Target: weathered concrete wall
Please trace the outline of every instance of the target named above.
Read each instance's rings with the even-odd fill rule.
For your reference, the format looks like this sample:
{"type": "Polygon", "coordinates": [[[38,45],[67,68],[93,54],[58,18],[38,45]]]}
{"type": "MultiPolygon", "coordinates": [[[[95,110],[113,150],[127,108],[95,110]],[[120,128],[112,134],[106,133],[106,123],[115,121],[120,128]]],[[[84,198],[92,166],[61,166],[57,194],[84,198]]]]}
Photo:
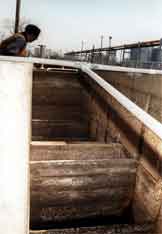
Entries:
{"type": "MultiPolygon", "coordinates": [[[[69,93],[64,96],[64,102],[68,101],[69,96],[71,98],[69,103],[74,100],[75,101],[79,98],[78,104],[81,108],[81,115],[85,123],[87,123],[87,133],[91,138],[100,142],[104,142],[108,143],[113,142],[119,142],[123,144],[129,153],[128,157],[132,157],[139,160],[139,166],[137,176],[137,180],[133,205],[134,214],[136,218],[136,222],[143,223],[147,221],[150,222],[157,222],[162,202],[161,192],[162,164],[162,152],[161,147],[162,143],[160,139],[135,117],[113,98],[84,74],[80,76],[76,73],[73,81],[76,82],[80,90],[75,96],[71,95],[69,83],[70,83],[70,79],[63,79],[61,83],[65,89],[65,94],[68,89],[69,93]],[[80,80],[82,85],[79,84],[78,79],[81,78],[80,80]]],[[[162,78],[161,75],[156,75],[156,79],[153,75],[140,74],[138,73],[114,72],[102,72],[105,74],[100,74],[120,91],[145,110],[150,113],[159,120],[161,120],[161,111],[160,106],[162,98],[161,91],[162,78]],[[154,85],[155,78],[156,80],[154,85]]],[[[49,87],[43,88],[42,91],[37,93],[37,98],[33,97],[33,107],[36,108],[41,104],[41,108],[47,106],[48,94],[53,95],[53,91],[58,89],[60,84],[60,77],[54,76],[54,80],[51,75],[44,81],[49,87]],[[46,93],[44,100],[39,97],[42,93],[46,93]],[[51,88],[51,79],[53,79],[51,88]]],[[[38,86],[42,87],[40,80],[44,75],[39,75],[35,80],[38,86]]],[[[43,119],[48,112],[47,110],[41,113],[43,119]]],[[[158,230],[160,234],[160,220],[158,230]]],[[[58,106],[60,106],[61,101],[58,101],[58,106]]],[[[37,112],[33,112],[33,116],[37,114],[37,112]]],[[[71,90],[72,91],[75,87],[73,86],[71,90]]],[[[60,89],[58,93],[60,94],[60,89]]]]}
{"type": "Polygon", "coordinates": [[[84,95],[85,111],[83,112],[87,113],[87,117],[89,122],[89,128],[90,136],[100,142],[104,142],[108,143],[113,141],[114,142],[119,142],[123,139],[123,143],[126,147],[133,157],[138,158],[139,155],[140,137],[142,130],[142,124],[129,113],[116,101],[112,97],[112,96],[107,93],[101,88],[86,76],[83,80],[82,79],[84,88],[83,91],[84,95]]]}
{"type": "Polygon", "coordinates": [[[0,221],[1,233],[12,234],[29,234],[29,162],[31,129],[30,125],[31,121],[31,108],[32,86],[32,71],[33,67],[32,64],[26,63],[6,62],[0,61],[0,221]]]}
{"type": "Polygon", "coordinates": [[[32,101],[33,105],[32,112],[33,139],[34,140],[57,140],[77,138],[83,138],[87,137],[88,131],[88,127],[86,122],[82,119],[83,113],[82,109],[83,104],[82,99],[82,93],[81,95],[82,88],[78,80],[79,76],[76,72],[62,71],[53,71],[49,72],[40,70],[34,72],[33,89],[33,97],[32,101]]]}
{"type": "MultiPolygon", "coordinates": [[[[107,93],[90,79],[86,76],[83,80],[86,105],[86,111],[90,117],[89,122],[91,136],[97,139],[98,141],[109,142],[115,141],[120,142],[124,145],[130,154],[130,157],[134,157],[139,160],[139,164],[136,182],[136,188],[134,193],[133,208],[136,223],[157,222],[162,202],[161,189],[162,169],[162,152],[161,147],[162,143],[160,139],[134,116],[117,102],[111,95],[107,93]]],[[[127,74],[122,73],[122,77],[122,78],[117,79],[118,73],[109,72],[111,78],[110,83],[120,90],[124,89],[123,93],[130,97],[136,99],[139,103],[145,110],[149,109],[151,103],[150,99],[154,100],[153,97],[156,97],[161,103],[160,90],[161,82],[162,80],[160,76],[157,78],[158,84],[153,86],[153,77],[149,76],[149,80],[147,84],[147,76],[141,78],[141,85],[138,75],[127,74]],[[112,82],[112,73],[116,80],[116,83],[112,82]],[[137,83],[134,77],[138,77],[137,83]],[[145,97],[140,99],[138,94],[143,97],[145,97]],[[147,85],[144,85],[146,81],[147,85]]],[[[160,233],[161,224],[155,232],[160,233]]],[[[160,118],[160,110],[158,113],[158,118],[160,118]]]]}
{"type": "Polygon", "coordinates": [[[108,71],[97,71],[98,74],[115,87],[139,106],[155,118],[161,122],[162,122],[162,75],[158,74],[149,74],[148,70],[148,74],[144,73],[134,72],[130,72],[108,71]]]}
{"type": "Polygon", "coordinates": [[[120,234],[118,233],[123,234],[154,234],[151,225],[114,225],[110,225],[108,226],[104,226],[90,227],[70,228],[49,230],[37,231],[30,231],[30,234],[120,234]]]}

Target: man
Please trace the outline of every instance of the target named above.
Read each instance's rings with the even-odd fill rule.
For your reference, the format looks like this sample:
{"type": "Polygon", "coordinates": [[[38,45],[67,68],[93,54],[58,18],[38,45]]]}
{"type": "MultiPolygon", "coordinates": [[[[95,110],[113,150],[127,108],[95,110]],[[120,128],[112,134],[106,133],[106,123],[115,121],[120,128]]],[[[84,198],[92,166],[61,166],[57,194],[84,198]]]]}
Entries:
{"type": "Polygon", "coordinates": [[[17,33],[1,42],[0,47],[0,55],[11,56],[27,56],[26,46],[28,42],[29,43],[35,41],[38,37],[41,31],[38,27],[32,24],[28,24],[30,25],[27,25],[24,32],[17,33]]]}

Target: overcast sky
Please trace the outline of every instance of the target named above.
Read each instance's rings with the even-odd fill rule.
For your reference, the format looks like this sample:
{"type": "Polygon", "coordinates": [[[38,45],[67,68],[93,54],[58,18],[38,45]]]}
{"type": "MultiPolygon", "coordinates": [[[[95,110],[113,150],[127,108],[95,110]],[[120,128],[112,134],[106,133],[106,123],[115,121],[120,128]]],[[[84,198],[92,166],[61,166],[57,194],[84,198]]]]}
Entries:
{"type": "MultiPolygon", "coordinates": [[[[131,43],[139,41],[158,39],[162,37],[162,0],[22,0],[21,14],[22,18],[25,18],[32,23],[36,24],[42,28],[42,34],[40,39],[37,43],[43,43],[54,49],[62,49],[68,51],[81,48],[81,41],[85,40],[84,47],[87,48],[91,48],[94,43],[97,48],[100,44],[100,35],[104,36],[103,46],[108,46],[108,39],[111,34],[113,45],[131,43]]],[[[14,19],[15,4],[16,0],[0,0],[1,4],[0,25],[2,30],[3,20],[7,18],[14,19]]]]}

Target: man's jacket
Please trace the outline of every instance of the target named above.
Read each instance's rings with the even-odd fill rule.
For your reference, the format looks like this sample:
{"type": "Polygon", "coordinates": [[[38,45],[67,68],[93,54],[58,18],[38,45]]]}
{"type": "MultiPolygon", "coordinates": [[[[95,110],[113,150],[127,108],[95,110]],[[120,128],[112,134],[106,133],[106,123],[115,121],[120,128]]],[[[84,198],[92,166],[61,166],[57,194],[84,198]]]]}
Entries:
{"type": "Polygon", "coordinates": [[[26,56],[27,54],[26,49],[25,51],[26,45],[27,43],[24,35],[20,33],[17,33],[12,36],[4,40],[0,43],[0,55],[13,56],[26,56]]]}

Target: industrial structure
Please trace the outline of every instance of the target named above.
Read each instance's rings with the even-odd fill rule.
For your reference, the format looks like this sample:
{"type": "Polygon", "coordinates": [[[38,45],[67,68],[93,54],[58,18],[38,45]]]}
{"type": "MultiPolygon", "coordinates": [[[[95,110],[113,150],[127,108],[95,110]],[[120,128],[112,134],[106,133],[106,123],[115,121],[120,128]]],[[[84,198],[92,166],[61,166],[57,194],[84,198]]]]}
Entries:
{"type": "Polygon", "coordinates": [[[113,65],[128,66],[133,67],[150,68],[161,69],[162,56],[161,51],[161,40],[156,40],[154,41],[148,41],[122,45],[110,47],[105,47],[95,48],[93,45],[93,48],[88,50],[73,51],[65,54],[65,57],[69,59],[76,60],[84,61],[93,63],[106,64],[113,65]]]}

